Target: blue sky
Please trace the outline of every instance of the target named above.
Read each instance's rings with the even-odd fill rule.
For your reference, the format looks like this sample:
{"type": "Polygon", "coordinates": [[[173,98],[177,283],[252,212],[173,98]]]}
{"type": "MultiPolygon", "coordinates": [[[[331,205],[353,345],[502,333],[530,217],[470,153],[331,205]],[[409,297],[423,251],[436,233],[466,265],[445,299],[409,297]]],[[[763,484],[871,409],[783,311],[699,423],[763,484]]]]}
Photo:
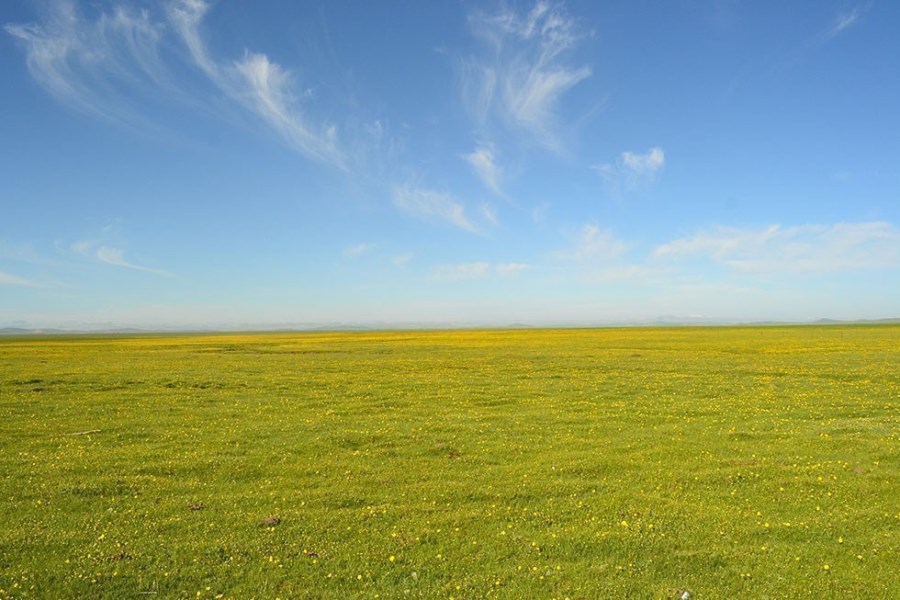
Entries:
{"type": "Polygon", "coordinates": [[[605,324],[669,318],[751,321],[900,317],[900,2],[742,2],[738,0],[513,2],[409,2],[196,0],[95,2],[17,0],[0,5],[0,68],[5,86],[0,102],[0,327],[235,327],[289,324],[605,324]]]}

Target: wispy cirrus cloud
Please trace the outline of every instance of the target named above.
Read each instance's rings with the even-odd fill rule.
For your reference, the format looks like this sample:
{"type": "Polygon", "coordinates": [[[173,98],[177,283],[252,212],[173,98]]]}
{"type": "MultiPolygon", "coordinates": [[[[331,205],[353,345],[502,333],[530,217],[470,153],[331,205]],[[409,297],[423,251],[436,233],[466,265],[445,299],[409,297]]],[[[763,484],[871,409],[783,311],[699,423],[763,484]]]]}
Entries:
{"type": "Polygon", "coordinates": [[[473,233],[478,233],[477,229],[467,216],[465,206],[457,201],[452,194],[407,185],[395,187],[393,191],[393,202],[395,207],[408,214],[422,220],[432,222],[444,222],[473,233]]]}
{"type": "Polygon", "coordinates": [[[172,26],[187,49],[193,62],[220,90],[264,121],[294,149],[313,159],[347,170],[346,159],[337,139],[337,130],[334,125],[314,123],[305,115],[293,92],[294,74],[268,58],[265,54],[246,51],[241,59],[229,62],[216,60],[210,52],[201,32],[202,23],[211,6],[202,0],[180,0],[168,5],[167,13],[172,26]]]}
{"type": "Polygon", "coordinates": [[[627,151],[622,153],[621,161],[625,169],[630,173],[637,177],[641,178],[654,177],[663,166],[665,162],[665,156],[663,150],[658,147],[653,147],[646,154],[641,154],[627,151]]]}
{"type": "Polygon", "coordinates": [[[345,247],[343,251],[344,256],[351,258],[355,258],[363,256],[372,252],[377,246],[375,243],[360,243],[345,247]]]}
{"type": "Polygon", "coordinates": [[[637,283],[644,284],[657,284],[664,280],[667,273],[661,268],[644,264],[613,264],[587,269],[583,274],[583,280],[588,283],[599,284],[637,283]]]}
{"type": "Polygon", "coordinates": [[[468,263],[436,266],[431,269],[431,279],[437,281],[445,282],[454,281],[461,281],[481,279],[487,278],[491,272],[491,265],[486,262],[476,262],[472,263],[468,263]]]}
{"type": "Polygon", "coordinates": [[[174,0],[166,4],[163,17],[155,17],[149,9],[135,10],[124,4],[116,4],[93,19],[85,17],[71,0],[60,0],[48,5],[41,23],[5,25],[5,30],[24,44],[29,72],[36,81],[61,102],[88,113],[129,126],[154,126],[146,116],[161,102],[212,105],[189,83],[174,74],[184,70],[180,55],[172,51],[168,38],[173,37],[183,43],[190,61],[210,83],[232,101],[260,119],[290,147],[313,160],[347,170],[347,160],[338,140],[336,126],[310,117],[295,93],[295,74],[263,54],[249,51],[236,61],[216,58],[206,44],[200,28],[211,5],[201,0],[174,0]]]}
{"type": "Polygon", "coordinates": [[[492,191],[498,195],[503,195],[499,182],[500,176],[500,170],[495,161],[495,152],[492,144],[479,144],[473,152],[461,156],[473,169],[482,182],[492,191]]]}
{"type": "Polygon", "coordinates": [[[221,76],[219,64],[209,54],[206,43],[203,39],[199,29],[210,7],[208,3],[203,0],[174,0],[165,5],[167,16],[177,34],[185,45],[195,65],[201,69],[210,79],[219,80],[221,76]]]}
{"type": "Polygon", "coordinates": [[[41,24],[6,24],[3,28],[25,46],[26,64],[34,80],[58,100],[75,108],[101,118],[132,124],[141,120],[141,92],[165,86],[168,74],[160,54],[160,42],[164,33],[164,25],[152,19],[146,10],[137,11],[121,5],[101,14],[93,21],[85,20],[72,2],[60,1],[46,6],[41,24]]]}
{"type": "Polygon", "coordinates": [[[594,285],[623,284],[632,285],[657,285],[664,281],[671,272],[668,268],[650,261],[634,241],[624,239],[610,228],[602,228],[595,223],[587,223],[577,230],[568,233],[569,245],[549,254],[553,261],[548,268],[564,278],[581,284],[594,285]]]}
{"type": "Polygon", "coordinates": [[[408,265],[412,260],[414,258],[414,254],[409,252],[395,255],[391,258],[394,265],[398,267],[402,267],[408,265]]]}
{"type": "Polygon", "coordinates": [[[863,222],[859,223],[840,223],[829,225],[803,225],[788,227],[773,225],[762,229],[732,228],[720,227],[713,230],[682,238],[660,245],[654,251],[654,258],[670,260],[698,259],[709,260],[739,272],[765,274],[818,274],[843,271],[893,269],[900,268],[900,230],[889,222],[863,222]]]}
{"type": "Polygon", "coordinates": [[[122,249],[108,246],[96,241],[88,240],[84,240],[72,244],[71,250],[80,255],[110,265],[154,274],[167,277],[171,277],[172,273],[166,270],[143,265],[132,262],[126,259],[122,249]]]}
{"type": "Polygon", "coordinates": [[[654,182],[665,165],[665,154],[662,148],[657,146],[650,149],[644,154],[628,151],[623,152],[616,163],[606,163],[591,167],[600,174],[609,186],[615,189],[623,188],[632,191],[654,182]]]}
{"type": "Polygon", "coordinates": [[[497,213],[495,209],[491,204],[486,203],[479,206],[479,211],[483,219],[488,223],[492,225],[499,225],[499,219],[497,213]]]}
{"type": "Polygon", "coordinates": [[[35,281],[25,278],[17,276],[1,271],[0,272],[0,285],[4,285],[24,287],[40,287],[40,284],[35,281]]]}
{"type": "Polygon", "coordinates": [[[871,2],[866,2],[849,9],[841,11],[836,14],[826,35],[827,38],[831,38],[856,25],[860,22],[865,14],[871,8],[871,2]]]}
{"type": "Polygon", "coordinates": [[[464,102],[479,124],[495,117],[510,127],[526,131],[545,146],[556,151],[562,150],[557,130],[557,105],[565,93],[592,74],[589,66],[572,66],[565,59],[568,52],[574,48],[582,37],[575,20],[567,14],[562,5],[555,2],[539,0],[528,12],[520,12],[505,3],[496,13],[474,12],[468,17],[471,32],[485,43],[486,52],[463,61],[460,68],[461,88],[464,102]]]}
{"type": "Polygon", "coordinates": [[[760,228],[719,227],[658,244],[654,247],[643,249],[634,242],[622,240],[611,230],[589,223],[572,235],[570,247],[552,253],[551,257],[570,263],[563,266],[565,272],[587,283],[635,283],[653,285],[673,285],[687,282],[714,281],[730,273],[745,279],[764,279],[803,276],[818,277],[851,272],[900,270],[900,229],[890,222],[862,222],[858,223],[808,224],[786,227],[776,225],[760,228]]]}
{"type": "Polygon", "coordinates": [[[518,263],[515,262],[511,263],[499,263],[494,265],[494,272],[501,277],[514,277],[532,268],[532,265],[525,263],[518,263]]]}
{"type": "Polygon", "coordinates": [[[465,263],[435,266],[431,270],[430,277],[433,281],[444,282],[453,282],[486,279],[493,276],[505,278],[515,277],[531,268],[531,265],[524,263],[500,263],[492,264],[488,262],[475,262],[471,263],[465,263]]]}
{"type": "Polygon", "coordinates": [[[620,258],[628,249],[628,244],[621,240],[609,229],[601,229],[597,224],[585,224],[572,238],[572,243],[569,248],[555,252],[554,256],[561,259],[579,261],[607,261],[620,258]]]}

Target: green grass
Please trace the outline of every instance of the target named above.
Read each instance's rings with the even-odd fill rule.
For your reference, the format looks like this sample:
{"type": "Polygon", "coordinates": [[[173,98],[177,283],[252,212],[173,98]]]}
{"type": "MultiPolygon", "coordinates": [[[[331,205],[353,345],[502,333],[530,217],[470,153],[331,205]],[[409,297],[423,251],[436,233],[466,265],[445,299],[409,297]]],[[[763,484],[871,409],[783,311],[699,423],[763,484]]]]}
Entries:
{"type": "Polygon", "coordinates": [[[0,339],[0,598],[484,598],[678,598],[687,590],[693,598],[899,598],[900,326],[828,327],[484,331],[0,339]]]}

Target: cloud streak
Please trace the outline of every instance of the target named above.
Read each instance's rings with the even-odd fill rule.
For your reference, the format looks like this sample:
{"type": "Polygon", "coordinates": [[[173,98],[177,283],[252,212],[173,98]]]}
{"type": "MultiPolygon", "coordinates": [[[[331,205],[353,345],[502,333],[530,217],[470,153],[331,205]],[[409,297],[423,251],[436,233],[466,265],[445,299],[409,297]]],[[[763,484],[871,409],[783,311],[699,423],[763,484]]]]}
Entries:
{"type": "Polygon", "coordinates": [[[501,277],[515,277],[532,268],[532,265],[525,263],[501,263],[494,265],[495,272],[501,277]]]}
{"type": "Polygon", "coordinates": [[[72,245],[71,249],[78,254],[95,260],[101,263],[110,265],[154,274],[167,277],[171,277],[172,273],[166,270],[150,267],[135,263],[125,259],[124,250],[100,244],[96,242],[87,240],[78,242],[72,245]]]}
{"type": "Polygon", "coordinates": [[[437,266],[431,270],[431,279],[435,281],[449,282],[484,279],[490,275],[491,269],[490,264],[486,262],[469,263],[437,266]]]}
{"type": "Polygon", "coordinates": [[[504,195],[499,185],[500,171],[495,161],[495,156],[493,146],[486,144],[482,144],[477,146],[472,153],[461,156],[473,169],[477,175],[486,186],[497,195],[504,195]]]}
{"type": "Polygon", "coordinates": [[[217,87],[228,96],[261,119],[291,147],[312,159],[347,170],[346,160],[337,140],[337,128],[333,125],[316,125],[307,118],[292,92],[294,75],[264,54],[247,51],[241,59],[227,63],[213,58],[202,35],[201,26],[211,6],[202,0],[178,0],[168,6],[167,15],[174,29],[186,48],[194,64],[217,87]]]}
{"type": "Polygon", "coordinates": [[[4,285],[24,287],[40,287],[37,282],[0,271],[0,285],[4,285]]]}
{"type": "Polygon", "coordinates": [[[531,265],[523,263],[501,263],[493,264],[486,262],[465,263],[435,266],[431,270],[431,280],[439,282],[455,282],[487,279],[493,276],[504,278],[516,277],[531,268],[531,265]]]}
{"type": "Polygon", "coordinates": [[[262,121],[290,147],[308,158],[347,171],[347,160],[339,144],[336,126],[311,119],[293,92],[296,76],[264,54],[248,51],[239,59],[230,61],[215,58],[205,43],[200,27],[211,6],[202,0],[177,0],[166,4],[164,19],[155,19],[149,10],[134,10],[118,4],[92,21],[81,15],[73,2],[61,0],[50,5],[42,22],[34,24],[6,24],[5,30],[21,42],[25,49],[28,69],[35,81],[61,102],[89,114],[129,126],[151,126],[146,117],[159,102],[173,101],[209,105],[186,81],[173,79],[173,73],[184,70],[176,52],[166,52],[168,37],[174,36],[184,45],[191,63],[205,76],[206,80],[232,101],[262,121]]]}
{"type": "Polygon", "coordinates": [[[839,12],[834,18],[826,36],[828,38],[834,37],[846,30],[858,24],[870,7],[872,3],[866,3],[857,6],[851,9],[839,12]]]}
{"type": "Polygon", "coordinates": [[[289,72],[267,58],[264,54],[248,53],[243,59],[234,63],[235,72],[239,75],[241,84],[232,93],[286,140],[289,145],[301,153],[324,163],[329,163],[343,170],[347,170],[344,157],[338,145],[336,126],[328,125],[317,128],[310,123],[298,109],[289,91],[292,77],[289,72]]]}
{"type": "Polygon", "coordinates": [[[25,47],[27,68],[36,82],[62,103],[104,119],[130,123],[141,121],[138,93],[165,85],[167,75],[159,51],[163,30],[162,24],[153,21],[147,11],[134,11],[124,6],[117,6],[111,12],[103,13],[93,22],[83,19],[72,2],[59,1],[49,6],[42,24],[7,24],[3,28],[25,47]]]}
{"type": "Polygon", "coordinates": [[[470,30],[486,45],[486,54],[471,57],[461,64],[461,89],[464,102],[477,121],[482,124],[493,116],[510,127],[526,131],[546,147],[560,152],[561,145],[557,131],[557,107],[562,97],[573,87],[591,75],[589,66],[573,66],[564,61],[566,53],[573,49],[581,38],[576,22],[556,3],[540,0],[525,14],[505,5],[497,13],[474,12],[469,19],[470,30]]]}
{"type": "Polygon", "coordinates": [[[372,243],[360,243],[346,247],[343,252],[344,256],[351,258],[357,258],[370,253],[378,246],[372,243]]]}
{"type": "Polygon", "coordinates": [[[574,237],[572,246],[565,250],[558,251],[554,254],[556,258],[578,261],[607,261],[616,259],[622,256],[628,248],[627,244],[616,237],[610,229],[602,230],[595,224],[586,224],[574,237]]]}
{"type": "Polygon", "coordinates": [[[698,259],[711,261],[738,272],[762,274],[820,274],[843,271],[893,269],[900,268],[900,230],[888,222],[863,222],[859,223],[840,223],[829,225],[804,225],[789,227],[774,225],[761,229],[717,228],[711,231],[677,239],[657,247],[653,253],[655,258],[666,260],[698,259]]]}
{"type": "Polygon", "coordinates": [[[623,152],[615,164],[607,163],[591,167],[603,177],[607,184],[617,189],[623,186],[630,192],[655,182],[665,164],[665,154],[662,148],[657,146],[650,149],[644,154],[627,151],[623,152]]]}
{"type": "Polygon", "coordinates": [[[224,86],[224,83],[217,81],[221,78],[219,65],[210,56],[205,42],[200,35],[199,28],[210,6],[202,0],[176,0],[166,5],[167,16],[177,34],[185,45],[194,63],[198,67],[211,79],[224,86]]]}
{"type": "Polygon", "coordinates": [[[403,212],[421,220],[431,222],[444,222],[469,232],[474,233],[479,232],[467,216],[465,206],[457,201],[452,194],[409,186],[394,187],[393,194],[393,200],[394,206],[403,212]]]}

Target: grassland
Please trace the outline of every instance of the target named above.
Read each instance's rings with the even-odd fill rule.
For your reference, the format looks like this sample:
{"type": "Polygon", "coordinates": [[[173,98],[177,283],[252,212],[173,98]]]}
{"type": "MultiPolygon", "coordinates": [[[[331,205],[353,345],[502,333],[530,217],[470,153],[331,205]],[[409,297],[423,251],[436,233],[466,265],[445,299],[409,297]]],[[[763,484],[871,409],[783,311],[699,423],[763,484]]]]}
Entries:
{"type": "Polygon", "coordinates": [[[687,590],[693,598],[900,598],[900,464],[900,326],[484,331],[0,339],[0,598],[679,598],[687,590]]]}

